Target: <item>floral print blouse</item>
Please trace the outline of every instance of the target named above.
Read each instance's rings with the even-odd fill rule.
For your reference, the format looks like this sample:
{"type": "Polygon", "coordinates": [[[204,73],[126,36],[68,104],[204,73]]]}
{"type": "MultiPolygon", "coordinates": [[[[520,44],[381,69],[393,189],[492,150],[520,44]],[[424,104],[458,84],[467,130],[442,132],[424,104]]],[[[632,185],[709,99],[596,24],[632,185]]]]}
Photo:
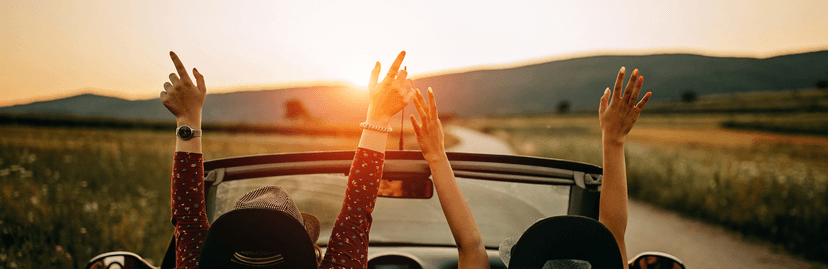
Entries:
{"type": "MultiPolygon", "coordinates": [[[[337,268],[356,269],[367,268],[367,251],[373,212],[384,162],[384,153],[358,147],[351,166],[344,201],[337,218],[320,268],[337,268]]],[[[175,152],[171,185],[172,207],[172,223],[175,227],[176,268],[197,268],[201,245],[209,227],[206,215],[204,195],[203,155],[198,153],[175,152]]]]}

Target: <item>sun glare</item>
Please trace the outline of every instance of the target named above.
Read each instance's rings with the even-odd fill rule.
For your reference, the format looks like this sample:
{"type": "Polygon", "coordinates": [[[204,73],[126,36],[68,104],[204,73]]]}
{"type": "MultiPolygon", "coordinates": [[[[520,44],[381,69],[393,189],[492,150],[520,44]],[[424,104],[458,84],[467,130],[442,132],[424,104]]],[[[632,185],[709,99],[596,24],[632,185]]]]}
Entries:
{"type": "MultiPolygon", "coordinates": [[[[349,55],[340,67],[340,72],[342,79],[352,84],[356,88],[362,91],[367,91],[372,69],[375,63],[378,59],[374,56],[363,54],[349,55]]],[[[379,76],[385,75],[383,73],[379,76]]]]}

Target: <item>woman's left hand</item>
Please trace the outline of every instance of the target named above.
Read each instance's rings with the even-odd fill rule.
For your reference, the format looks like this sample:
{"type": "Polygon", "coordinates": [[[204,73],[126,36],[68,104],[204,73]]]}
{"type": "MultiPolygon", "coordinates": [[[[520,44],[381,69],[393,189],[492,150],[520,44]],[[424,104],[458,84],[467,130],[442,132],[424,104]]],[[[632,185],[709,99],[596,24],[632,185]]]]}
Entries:
{"type": "Polygon", "coordinates": [[[402,51],[391,66],[385,78],[380,82],[377,81],[380,73],[380,62],[376,63],[371,75],[369,83],[369,92],[370,102],[368,112],[368,123],[383,126],[388,125],[391,118],[402,110],[410,102],[414,95],[412,88],[413,81],[407,78],[407,70],[399,70],[402,62],[405,56],[405,51],[402,51]]]}
{"type": "Polygon", "coordinates": [[[438,115],[435,98],[432,89],[428,88],[429,103],[427,108],[426,103],[418,88],[416,91],[415,105],[419,116],[422,123],[419,123],[413,115],[409,116],[415,132],[417,141],[425,159],[430,163],[439,161],[445,157],[444,134],[441,122],[438,117],[438,115]]]}
{"type": "Polygon", "coordinates": [[[194,84],[187,71],[177,55],[171,51],[170,56],[178,73],[171,73],[169,76],[170,82],[164,83],[164,90],[160,94],[160,99],[162,103],[175,117],[179,125],[183,124],[196,125],[190,127],[199,128],[201,123],[202,109],[206,94],[206,88],[203,75],[197,69],[193,68],[193,74],[197,80],[194,84]]]}

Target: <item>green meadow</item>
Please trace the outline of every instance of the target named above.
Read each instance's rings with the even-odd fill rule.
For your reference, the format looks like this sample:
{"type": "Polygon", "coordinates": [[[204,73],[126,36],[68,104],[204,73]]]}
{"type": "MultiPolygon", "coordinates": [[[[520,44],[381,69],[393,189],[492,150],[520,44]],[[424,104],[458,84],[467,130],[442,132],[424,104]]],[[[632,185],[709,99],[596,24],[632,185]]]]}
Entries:
{"type": "MultiPolygon", "coordinates": [[[[104,252],[122,250],[134,252],[158,265],[171,237],[169,185],[174,147],[174,135],[168,131],[66,128],[0,126],[0,225],[0,268],[82,268],[91,257],[104,252]]],[[[244,155],[315,150],[353,150],[358,142],[356,137],[211,133],[204,141],[205,160],[244,155]]]]}
{"type": "MultiPolygon", "coordinates": [[[[802,125],[814,123],[802,119],[820,119],[824,122],[828,115],[817,113],[790,115],[763,114],[732,115],[712,114],[648,114],[646,110],[627,139],[626,154],[629,193],[632,198],[678,212],[684,215],[729,228],[746,236],[772,242],[793,253],[824,262],[828,261],[828,170],[824,163],[828,158],[828,136],[791,135],[740,129],[734,130],[723,128],[721,123],[728,121],[773,123],[783,123],[794,128],[809,128],[802,125]]],[[[548,116],[466,120],[463,124],[505,139],[521,154],[581,161],[600,165],[602,161],[601,137],[597,115],[548,116]]]]}

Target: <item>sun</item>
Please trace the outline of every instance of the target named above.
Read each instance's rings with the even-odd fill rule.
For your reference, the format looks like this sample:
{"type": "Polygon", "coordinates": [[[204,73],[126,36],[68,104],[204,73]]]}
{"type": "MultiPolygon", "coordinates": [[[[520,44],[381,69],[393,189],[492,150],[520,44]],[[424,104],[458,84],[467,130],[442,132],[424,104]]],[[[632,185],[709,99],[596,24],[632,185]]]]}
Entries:
{"type": "Polygon", "coordinates": [[[368,91],[368,80],[369,80],[368,76],[364,76],[366,77],[362,79],[350,78],[345,80],[352,85],[352,86],[358,90],[363,91],[368,91]]]}
{"type": "Polygon", "coordinates": [[[342,79],[351,84],[356,88],[362,91],[368,91],[368,85],[370,78],[371,72],[376,62],[375,57],[370,55],[353,55],[345,59],[345,60],[338,70],[342,79]]]}
{"type": "Polygon", "coordinates": [[[352,85],[352,86],[361,91],[368,91],[368,84],[370,77],[370,69],[368,70],[347,70],[343,72],[347,73],[343,75],[344,80],[352,85]]]}

